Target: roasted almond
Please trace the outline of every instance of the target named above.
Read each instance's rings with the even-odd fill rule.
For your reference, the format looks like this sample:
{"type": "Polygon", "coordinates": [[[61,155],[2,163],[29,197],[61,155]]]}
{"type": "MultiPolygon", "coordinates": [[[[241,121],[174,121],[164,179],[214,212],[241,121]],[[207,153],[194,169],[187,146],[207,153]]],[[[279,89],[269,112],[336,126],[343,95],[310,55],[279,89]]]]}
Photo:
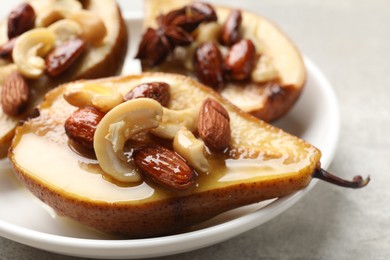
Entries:
{"type": "Polygon", "coordinates": [[[102,112],[92,107],[84,107],[86,108],[81,108],[77,110],[66,120],[64,125],[65,129],[65,132],[70,140],[75,144],[88,150],[93,151],[93,140],[95,131],[98,124],[101,120],[105,114],[102,112]]]}
{"type": "Polygon", "coordinates": [[[216,89],[220,89],[223,85],[224,82],[223,77],[223,60],[222,55],[216,43],[212,42],[205,42],[198,46],[195,53],[194,59],[195,67],[195,71],[197,76],[200,81],[207,85],[216,89]]]}
{"type": "Polygon", "coordinates": [[[11,39],[33,28],[34,28],[36,15],[34,10],[30,4],[26,3],[19,4],[16,8],[11,11],[8,17],[7,32],[8,38],[11,39]]]}
{"type": "Polygon", "coordinates": [[[239,80],[244,80],[250,77],[252,72],[255,67],[257,59],[256,50],[254,45],[252,41],[248,39],[244,39],[233,45],[230,49],[225,59],[224,67],[224,71],[225,75],[228,79],[239,80]]]}
{"type": "Polygon", "coordinates": [[[136,164],[147,177],[160,185],[171,190],[180,191],[188,189],[194,186],[195,182],[196,174],[188,164],[178,155],[174,152],[162,146],[155,145],[142,148],[134,153],[134,161],[136,164]]]}
{"type": "Polygon", "coordinates": [[[167,106],[168,103],[170,99],[170,85],[164,82],[148,82],[150,83],[145,83],[137,86],[135,87],[127,93],[124,97],[125,101],[138,98],[149,98],[153,99],[157,101],[163,106],[167,106]]]}
{"type": "Polygon", "coordinates": [[[0,46],[0,58],[5,59],[11,61],[12,61],[12,56],[13,48],[14,48],[17,37],[13,38],[4,43],[0,46]]]}
{"type": "Polygon", "coordinates": [[[231,138],[230,119],[229,115],[226,109],[219,103],[215,99],[207,98],[203,103],[201,107],[199,115],[198,128],[199,135],[210,150],[214,152],[222,152],[226,150],[229,146],[231,138]]]}
{"type": "Polygon", "coordinates": [[[242,15],[240,10],[232,10],[228,17],[223,25],[221,32],[221,36],[220,40],[221,44],[227,46],[231,46],[239,41],[241,37],[241,33],[240,32],[242,20],[242,15]]]}
{"type": "Polygon", "coordinates": [[[193,36],[189,33],[180,27],[172,26],[170,26],[164,29],[164,31],[165,36],[166,36],[173,46],[187,46],[191,44],[194,40],[193,36]]]}
{"type": "Polygon", "coordinates": [[[172,51],[174,47],[165,35],[163,29],[158,29],[148,28],[143,35],[135,58],[145,60],[149,66],[153,67],[163,62],[172,51]]]}
{"type": "Polygon", "coordinates": [[[58,76],[69,68],[81,55],[85,49],[86,44],[83,40],[79,38],[75,38],[67,41],[57,47],[50,52],[46,58],[45,62],[46,64],[46,70],[47,74],[53,77],[58,76]]]}
{"type": "Polygon", "coordinates": [[[217,21],[217,15],[214,8],[209,4],[204,2],[194,2],[190,4],[191,11],[193,12],[197,12],[203,15],[204,15],[205,18],[204,18],[206,22],[217,21]]]}
{"type": "Polygon", "coordinates": [[[4,81],[1,91],[1,102],[2,108],[4,113],[10,116],[16,116],[22,113],[25,109],[29,99],[30,91],[27,83],[20,73],[14,72],[8,76],[4,81]]]}

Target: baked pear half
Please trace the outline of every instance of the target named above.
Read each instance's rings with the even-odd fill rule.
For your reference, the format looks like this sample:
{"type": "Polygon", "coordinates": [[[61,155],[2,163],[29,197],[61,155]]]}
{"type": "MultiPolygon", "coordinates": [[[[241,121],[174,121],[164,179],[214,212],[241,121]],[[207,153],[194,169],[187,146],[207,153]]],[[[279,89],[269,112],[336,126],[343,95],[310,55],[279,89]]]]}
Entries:
{"type": "Polygon", "coordinates": [[[6,156],[16,125],[22,120],[27,118],[49,90],[61,83],[84,78],[94,78],[117,75],[120,71],[127,51],[127,30],[118,5],[115,0],[90,0],[86,1],[70,0],[55,1],[47,0],[24,1],[10,11],[8,16],[4,18],[0,25],[0,158],[6,156]]]}
{"type": "Polygon", "coordinates": [[[154,73],[78,81],[65,84],[49,92],[39,108],[39,115],[26,121],[18,127],[8,155],[17,177],[35,196],[54,209],[57,213],[104,232],[135,238],[153,237],[184,232],[194,225],[231,209],[268,199],[286,196],[306,187],[314,176],[343,186],[356,188],[366,185],[368,181],[358,177],[351,182],[335,178],[320,168],[321,153],[316,147],[269,124],[241,110],[221,97],[218,93],[190,78],[176,74],[154,73]]]}
{"type": "Polygon", "coordinates": [[[191,76],[208,86],[214,88],[225,98],[243,110],[269,122],[278,119],[289,111],[300,95],[305,84],[306,76],[306,70],[303,60],[302,55],[285,33],[272,22],[258,14],[245,10],[216,6],[203,2],[163,0],[145,0],[144,34],[140,42],[137,56],[142,62],[143,71],[154,71],[173,72],[191,76]]]}

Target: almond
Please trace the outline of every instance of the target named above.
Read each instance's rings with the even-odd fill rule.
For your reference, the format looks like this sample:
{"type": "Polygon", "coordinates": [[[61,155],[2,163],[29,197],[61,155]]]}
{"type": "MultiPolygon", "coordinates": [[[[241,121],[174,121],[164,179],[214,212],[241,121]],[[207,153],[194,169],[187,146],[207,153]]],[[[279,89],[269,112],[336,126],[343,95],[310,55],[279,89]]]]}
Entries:
{"type": "Polygon", "coordinates": [[[65,122],[65,132],[70,140],[79,147],[81,147],[91,151],[93,150],[93,140],[95,131],[98,124],[101,120],[105,114],[102,112],[92,107],[84,107],[86,108],[81,108],[75,111],[65,122]]]}
{"type": "Polygon", "coordinates": [[[194,2],[190,4],[190,9],[191,7],[192,12],[197,12],[203,15],[204,15],[206,23],[207,22],[218,21],[217,15],[214,8],[209,4],[204,2],[194,2]]]}
{"type": "Polygon", "coordinates": [[[46,70],[47,74],[53,77],[58,76],[69,68],[81,55],[85,49],[85,43],[81,38],[76,38],[67,41],[57,47],[50,52],[46,58],[45,62],[46,64],[46,70]]]}
{"type": "Polygon", "coordinates": [[[216,43],[212,42],[205,42],[200,45],[196,50],[194,59],[195,65],[195,70],[196,74],[200,81],[207,85],[216,89],[220,89],[223,85],[223,60],[222,55],[216,43]]]}
{"type": "Polygon", "coordinates": [[[248,39],[243,39],[231,47],[225,60],[224,67],[224,71],[225,75],[228,79],[237,80],[244,80],[249,79],[254,68],[255,68],[257,59],[256,50],[254,45],[252,41],[248,39]]]}
{"type": "Polygon", "coordinates": [[[206,145],[211,151],[216,152],[222,152],[226,150],[229,146],[231,138],[230,119],[229,115],[226,109],[219,103],[213,99],[207,98],[203,103],[200,110],[198,125],[198,131],[200,136],[206,145]]]}
{"type": "Polygon", "coordinates": [[[26,81],[18,72],[14,72],[7,77],[4,81],[1,91],[1,103],[4,113],[10,116],[16,116],[22,113],[25,109],[29,99],[30,91],[26,81]]]}
{"type": "Polygon", "coordinates": [[[221,44],[227,46],[231,46],[239,41],[241,37],[240,31],[242,20],[242,15],[240,10],[232,10],[228,17],[223,25],[221,32],[221,36],[220,40],[221,44]]]}
{"type": "Polygon", "coordinates": [[[8,38],[11,39],[33,28],[34,28],[36,15],[34,10],[30,4],[26,3],[19,4],[16,8],[11,11],[8,17],[8,38]]]}
{"type": "Polygon", "coordinates": [[[153,99],[157,101],[163,106],[167,106],[168,103],[170,99],[170,85],[164,82],[148,82],[150,83],[145,83],[137,86],[135,87],[127,93],[124,97],[125,101],[126,101],[137,98],[149,98],[153,99]]]}
{"type": "Polygon", "coordinates": [[[5,59],[11,61],[12,61],[12,56],[13,48],[14,48],[17,37],[15,37],[4,43],[0,46],[0,58],[5,59]]]}
{"type": "Polygon", "coordinates": [[[134,160],[138,167],[141,169],[142,173],[155,182],[166,188],[176,191],[180,191],[188,189],[194,186],[195,184],[196,173],[192,169],[181,157],[174,152],[162,146],[156,145],[152,146],[149,146],[142,148],[134,153],[134,160]]]}

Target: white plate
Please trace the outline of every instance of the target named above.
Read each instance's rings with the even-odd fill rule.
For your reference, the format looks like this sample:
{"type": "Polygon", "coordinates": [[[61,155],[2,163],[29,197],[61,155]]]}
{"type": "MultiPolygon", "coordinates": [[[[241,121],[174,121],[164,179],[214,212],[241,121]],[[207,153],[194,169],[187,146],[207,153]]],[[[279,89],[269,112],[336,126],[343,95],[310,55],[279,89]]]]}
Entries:
{"type": "MultiPolygon", "coordinates": [[[[56,216],[53,211],[40,202],[21,186],[14,177],[8,161],[4,160],[0,162],[0,235],[9,239],[38,248],[62,254],[100,258],[136,258],[168,255],[192,250],[211,245],[233,237],[264,223],[287,209],[305,195],[315,184],[315,180],[305,189],[283,198],[260,203],[233,210],[195,227],[191,232],[170,236],[146,239],[133,239],[125,240],[110,236],[91,230],[72,221],[56,216]]],[[[322,167],[327,168],[332,160],[336,147],[339,130],[339,118],[337,101],[331,86],[320,71],[309,59],[305,58],[305,62],[308,72],[308,78],[306,88],[298,102],[286,117],[279,121],[276,125],[310,142],[322,150],[322,167]]],[[[136,45],[140,38],[141,15],[136,13],[127,13],[126,15],[131,35],[131,48],[128,57],[125,70],[133,69],[131,60],[134,55],[136,45]]]]}

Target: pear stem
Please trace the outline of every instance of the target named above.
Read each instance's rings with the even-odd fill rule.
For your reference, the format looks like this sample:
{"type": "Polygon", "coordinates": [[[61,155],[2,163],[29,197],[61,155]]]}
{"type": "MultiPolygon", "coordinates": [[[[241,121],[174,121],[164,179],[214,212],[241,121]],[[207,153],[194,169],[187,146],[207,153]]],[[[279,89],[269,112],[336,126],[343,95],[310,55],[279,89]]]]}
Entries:
{"type": "Polygon", "coordinates": [[[370,180],[370,176],[369,176],[365,179],[364,179],[359,175],[360,176],[355,176],[352,181],[345,180],[338,177],[321,168],[317,168],[313,173],[312,178],[317,178],[322,180],[339,186],[356,189],[357,188],[361,188],[367,185],[368,184],[370,180]]]}

